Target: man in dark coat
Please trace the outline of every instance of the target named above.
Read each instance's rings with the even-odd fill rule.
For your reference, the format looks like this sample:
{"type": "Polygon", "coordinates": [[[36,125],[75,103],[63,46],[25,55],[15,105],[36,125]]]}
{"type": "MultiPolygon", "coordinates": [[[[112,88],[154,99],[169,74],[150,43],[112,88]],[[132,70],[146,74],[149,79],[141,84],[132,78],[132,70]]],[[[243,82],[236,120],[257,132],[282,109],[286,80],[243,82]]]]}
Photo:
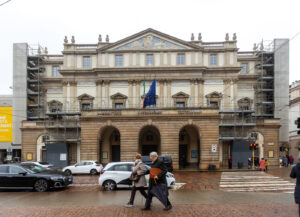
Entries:
{"type": "Polygon", "coordinates": [[[299,217],[300,217],[300,157],[298,158],[298,162],[292,169],[290,175],[291,178],[296,178],[296,185],[294,195],[295,199],[295,203],[299,205],[299,217]]]}
{"type": "MultiPolygon", "coordinates": [[[[150,192],[153,186],[153,185],[162,183],[167,185],[166,175],[167,173],[167,168],[163,161],[158,158],[158,154],[155,152],[151,152],[150,154],[150,158],[152,161],[151,169],[152,168],[158,168],[162,170],[163,171],[153,178],[151,178],[149,179],[148,196],[145,203],[145,207],[141,209],[144,210],[150,210],[150,208],[152,201],[153,196],[150,192]]],[[[171,203],[170,202],[168,198],[167,200],[167,206],[163,209],[166,210],[166,211],[171,209],[172,207],[171,203]]]]}

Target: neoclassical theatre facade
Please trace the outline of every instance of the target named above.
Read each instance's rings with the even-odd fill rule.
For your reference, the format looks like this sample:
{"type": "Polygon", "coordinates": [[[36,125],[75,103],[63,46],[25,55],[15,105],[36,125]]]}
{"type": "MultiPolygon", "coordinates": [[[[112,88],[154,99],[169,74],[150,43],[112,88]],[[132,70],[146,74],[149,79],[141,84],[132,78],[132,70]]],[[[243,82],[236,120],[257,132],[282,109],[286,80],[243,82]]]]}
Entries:
{"type": "Polygon", "coordinates": [[[153,29],[148,29],[115,42],[110,42],[108,35],[102,39],[100,34],[96,44],[77,44],[74,37],[65,39],[62,55],[51,55],[46,52],[38,52],[44,70],[41,76],[43,93],[41,97],[43,104],[38,112],[36,120],[25,120],[22,124],[22,158],[27,161],[29,155],[34,160],[46,159],[47,146],[56,143],[67,144],[68,152],[67,160],[69,164],[84,160],[99,160],[102,164],[114,161],[131,161],[137,152],[146,155],[155,150],[161,155],[171,155],[175,169],[195,168],[206,169],[212,164],[219,168],[228,167],[228,159],[231,155],[236,166],[240,161],[245,164],[252,153],[249,149],[249,143],[258,142],[258,148],[255,152],[255,156],[268,158],[272,166],[278,164],[279,129],[280,125],[279,120],[271,116],[258,115],[260,110],[256,105],[256,91],[259,73],[257,67],[259,55],[264,49],[257,46],[250,52],[239,52],[237,46],[237,37],[235,33],[230,37],[226,34],[224,40],[217,42],[203,42],[201,34],[191,36],[191,41],[185,41],[153,29]],[[144,97],[154,79],[156,80],[156,105],[142,109],[144,97]]]}

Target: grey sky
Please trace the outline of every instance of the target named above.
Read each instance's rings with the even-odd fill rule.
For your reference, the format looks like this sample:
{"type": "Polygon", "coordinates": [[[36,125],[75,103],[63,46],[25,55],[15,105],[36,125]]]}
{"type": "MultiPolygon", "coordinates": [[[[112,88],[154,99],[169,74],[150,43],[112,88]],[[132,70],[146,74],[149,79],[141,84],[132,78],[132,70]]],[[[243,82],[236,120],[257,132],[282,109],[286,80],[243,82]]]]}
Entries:
{"type": "MultiPolygon", "coordinates": [[[[189,0],[182,1],[178,0],[155,0],[149,1],[135,0],[35,0],[14,0],[0,7],[0,63],[1,67],[0,94],[11,94],[12,78],[12,44],[16,42],[27,42],[31,44],[39,44],[48,48],[50,54],[60,54],[63,47],[63,39],[66,34],[69,38],[74,35],[77,43],[97,43],[98,34],[104,35],[109,34],[111,43],[148,28],[153,28],[184,40],[190,40],[191,33],[197,34],[201,31],[204,41],[223,41],[226,33],[230,33],[230,38],[235,31],[238,38],[238,47],[242,50],[252,50],[253,44],[260,42],[262,38],[269,41],[275,38],[290,38],[300,31],[300,0],[287,0],[283,1],[273,0],[189,0]]],[[[290,42],[290,83],[296,80],[300,80],[300,59],[298,54],[300,46],[300,34],[290,42]]],[[[0,4],[6,1],[0,0],[0,4]]]]}

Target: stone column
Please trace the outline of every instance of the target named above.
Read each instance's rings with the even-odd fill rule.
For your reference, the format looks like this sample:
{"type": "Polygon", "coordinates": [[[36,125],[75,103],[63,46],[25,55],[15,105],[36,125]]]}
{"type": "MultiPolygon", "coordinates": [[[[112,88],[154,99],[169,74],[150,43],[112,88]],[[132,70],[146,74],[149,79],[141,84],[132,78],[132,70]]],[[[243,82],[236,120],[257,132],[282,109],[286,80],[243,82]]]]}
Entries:
{"type": "Polygon", "coordinates": [[[95,108],[99,109],[103,106],[101,106],[102,102],[102,80],[98,80],[96,83],[96,101],[94,109],[95,108]]]}
{"type": "Polygon", "coordinates": [[[166,82],[167,86],[167,107],[171,107],[171,80],[167,80],[166,82]]]}
{"type": "Polygon", "coordinates": [[[133,106],[131,107],[136,108],[137,108],[136,92],[136,81],[133,81],[133,93],[132,102],[133,106]]]}
{"type": "Polygon", "coordinates": [[[68,86],[68,82],[63,81],[63,102],[62,101],[63,105],[63,111],[67,111],[68,109],[68,105],[67,107],[68,101],[67,94],[68,90],[67,92],[68,86]]]}
{"type": "Polygon", "coordinates": [[[225,80],[223,81],[224,83],[224,97],[223,95],[224,101],[224,105],[223,110],[228,110],[232,109],[231,106],[231,100],[230,85],[230,80],[225,80]]]}
{"type": "Polygon", "coordinates": [[[136,108],[141,108],[140,102],[141,102],[140,87],[141,82],[142,81],[138,80],[136,82],[136,108]]]}
{"type": "Polygon", "coordinates": [[[104,98],[105,102],[105,108],[110,108],[111,106],[110,107],[109,92],[109,85],[110,81],[109,80],[105,80],[104,82],[105,88],[105,100],[104,98]]]}
{"type": "Polygon", "coordinates": [[[195,97],[194,107],[197,107],[199,104],[199,90],[198,81],[199,80],[195,79],[195,95],[194,99],[195,97]]]}
{"type": "Polygon", "coordinates": [[[237,90],[237,85],[238,81],[239,80],[235,79],[233,81],[233,99],[231,103],[233,107],[233,109],[237,109],[237,101],[238,97],[237,90]]]}
{"type": "Polygon", "coordinates": [[[204,106],[204,83],[203,85],[204,81],[200,79],[199,81],[198,79],[198,106],[200,107],[204,106]]]}
{"type": "Polygon", "coordinates": [[[127,107],[132,108],[133,102],[133,82],[134,81],[130,80],[128,82],[129,90],[128,88],[129,92],[128,101],[129,106],[127,107]]]}
{"type": "Polygon", "coordinates": [[[165,107],[164,106],[164,80],[159,80],[159,105],[157,105],[161,108],[165,107]]]}
{"type": "Polygon", "coordinates": [[[70,109],[73,113],[74,112],[78,111],[79,108],[77,108],[77,82],[73,81],[68,83],[70,84],[70,109]]]}
{"type": "Polygon", "coordinates": [[[194,83],[195,85],[195,80],[193,79],[191,80],[190,81],[190,94],[191,92],[190,99],[191,97],[190,101],[190,105],[186,105],[189,107],[194,107],[195,105],[195,87],[194,83]]]}

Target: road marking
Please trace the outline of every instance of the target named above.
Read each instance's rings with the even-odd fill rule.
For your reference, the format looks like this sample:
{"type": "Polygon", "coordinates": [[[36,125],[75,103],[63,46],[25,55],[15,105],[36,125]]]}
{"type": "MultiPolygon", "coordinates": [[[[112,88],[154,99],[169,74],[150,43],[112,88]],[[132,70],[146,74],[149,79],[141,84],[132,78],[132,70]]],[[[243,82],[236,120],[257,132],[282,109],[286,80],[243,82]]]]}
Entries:
{"type": "Polygon", "coordinates": [[[231,192],[274,192],[289,193],[289,194],[294,192],[295,184],[279,177],[273,176],[269,174],[262,172],[257,172],[249,172],[223,172],[221,176],[220,185],[220,190],[231,192]]]}

